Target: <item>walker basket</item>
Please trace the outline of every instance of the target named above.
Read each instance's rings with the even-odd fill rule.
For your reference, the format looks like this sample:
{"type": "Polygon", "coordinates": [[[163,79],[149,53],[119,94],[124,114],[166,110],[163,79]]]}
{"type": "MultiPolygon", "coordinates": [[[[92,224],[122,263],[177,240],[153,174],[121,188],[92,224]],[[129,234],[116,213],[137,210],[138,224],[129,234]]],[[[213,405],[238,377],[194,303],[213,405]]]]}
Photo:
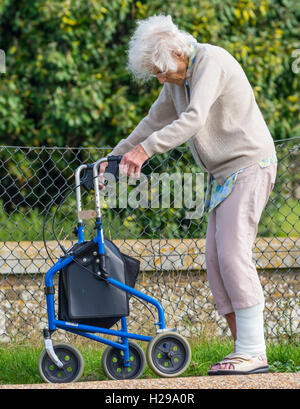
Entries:
{"type": "MultiPolygon", "coordinates": [[[[59,278],[58,305],[58,316],[60,320],[98,327],[109,328],[119,321],[123,317],[129,315],[129,294],[122,290],[110,284],[105,279],[97,277],[98,259],[98,245],[93,241],[87,241],[73,246],[68,253],[74,253],[74,260],[60,271],[59,278]]],[[[129,286],[134,287],[140,267],[140,262],[133,258],[120,252],[118,248],[110,241],[105,239],[104,243],[105,253],[106,271],[110,277],[115,279],[129,286]]]]}

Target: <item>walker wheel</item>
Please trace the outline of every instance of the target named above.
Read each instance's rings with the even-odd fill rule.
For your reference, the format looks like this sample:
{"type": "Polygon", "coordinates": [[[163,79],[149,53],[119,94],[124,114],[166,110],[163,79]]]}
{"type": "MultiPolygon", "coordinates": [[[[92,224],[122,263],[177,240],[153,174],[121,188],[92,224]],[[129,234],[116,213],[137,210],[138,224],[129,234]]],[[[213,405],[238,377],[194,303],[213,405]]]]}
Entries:
{"type": "Polygon", "coordinates": [[[191,350],[189,344],[184,337],[173,332],[162,332],[157,335],[149,342],[146,353],[148,365],[153,372],[162,377],[176,377],[183,373],[189,366],[191,359],[191,350]]]}
{"type": "Polygon", "coordinates": [[[64,365],[61,369],[52,361],[47,352],[45,348],[40,355],[38,365],[39,373],[43,380],[49,383],[63,383],[76,382],[81,376],[83,372],[84,368],[84,363],[83,358],[80,352],[74,347],[70,345],[66,344],[54,344],[53,347],[55,352],[59,359],[64,365]]]}
{"type": "Polygon", "coordinates": [[[142,348],[137,344],[135,342],[129,341],[129,346],[130,364],[129,368],[124,366],[124,352],[120,349],[113,347],[108,347],[104,350],[101,361],[103,370],[105,374],[109,379],[116,380],[131,379],[135,379],[141,376],[145,370],[146,364],[146,360],[142,348]]]}

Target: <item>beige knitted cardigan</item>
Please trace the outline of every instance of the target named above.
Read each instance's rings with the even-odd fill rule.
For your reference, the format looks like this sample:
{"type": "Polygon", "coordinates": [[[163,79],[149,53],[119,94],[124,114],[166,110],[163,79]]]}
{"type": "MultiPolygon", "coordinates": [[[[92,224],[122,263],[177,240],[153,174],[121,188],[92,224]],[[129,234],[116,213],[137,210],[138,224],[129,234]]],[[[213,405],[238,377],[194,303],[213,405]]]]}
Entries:
{"type": "Polygon", "coordinates": [[[147,116],[142,120],[128,137],[120,141],[110,154],[122,155],[140,144],[149,156],[167,151],[182,144],[187,142],[195,160],[203,170],[214,176],[219,183],[223,184],[228,176],[240,169],[251,165],[265,158],[271,157],[275,152],[274,142],[258,106],[251,86],[241,66],[233,56],[223,48],[209,44],[198,43],[196,57],[191,70],[187,72],[187,78],[190,88],[190,99],[185,85],[180,86],[173,84],[165,83],[157,99],[151,107],[147,116]]]}

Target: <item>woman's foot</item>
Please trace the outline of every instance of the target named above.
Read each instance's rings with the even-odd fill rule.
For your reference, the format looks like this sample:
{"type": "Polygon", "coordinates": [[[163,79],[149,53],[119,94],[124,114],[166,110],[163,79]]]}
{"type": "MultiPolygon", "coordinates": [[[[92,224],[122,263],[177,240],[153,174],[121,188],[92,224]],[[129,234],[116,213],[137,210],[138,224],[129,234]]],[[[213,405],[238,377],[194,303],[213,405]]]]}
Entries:
{"type": "Polygon", "coordinates": [[[251,356],[251,355],[239,352],[233,352],[225,357],[222,361],[218,362],[212,366],[208,372],[208,375],[235,375],[261,373],[268,373],[268,367],[267,358],[265,355],[251,356]]]}

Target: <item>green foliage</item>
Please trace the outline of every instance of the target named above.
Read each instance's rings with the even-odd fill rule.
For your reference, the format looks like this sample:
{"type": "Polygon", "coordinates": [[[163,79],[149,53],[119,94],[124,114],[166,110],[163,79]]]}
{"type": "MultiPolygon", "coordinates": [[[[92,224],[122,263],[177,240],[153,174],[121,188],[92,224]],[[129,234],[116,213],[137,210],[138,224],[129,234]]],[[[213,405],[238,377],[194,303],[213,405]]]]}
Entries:
{"type": "Polygon", "coordinates": [[[273,362],[273,363],[270,367],[271,371],[274,372],[281,372],[279,373],[286,372],[300,372],[300,368],[299,364],[298,367],[292,359],[289,359],[289,360],[285,362],[277,361],[273,362]]]}
{"type": "Polygon", "coordinates": [[[299,76],[290,69],[294,60],[293,51],[300,48],[299,27],[300,9],[298,1],[290,0],[168,0],[162,2],[158,0],[85,0],[3,0],[0,4],[0,48],[6,52],[6,74],[0,76],[0,137],[3,144],[35,146],[114,146],[121,138],[126,137],[146,113],[158,94],[160,88],[155,80],[149,84],[141,86],[133,82],[126,69],[126,50],[137,20],[159,13],[171,14],[175,23],[195,36],[199,42],[207,42],[224,47],[241,63],[254,89],[259,105],[275,139],[285,138],[299,135],[300,102],[299,76]]]}
{"type": "MultiPolygon", "coordinates": [[[[43,382],[38,373],[38,359],[43,347],[35,341],[35,342],[21,344],[15,343],[8,345],[0,345],[0,385],[11,384],[35,384],[43,382]]],[[[211,337],[203,338],[191,340],[192,358],[191,364],[183,376],[206,376],[208,370],[212,364],[218,361],[231,352],[233,347],[232,342],[226,339],[221,340],[211,337]]],[[[299,372],[300,368],[300,361],[298,345],[291,343],[271,343],[267,345],[267,350],[270,372],[299,372]]],[[[104,350],[105,345],[89,341],[89,343],[77,339],[76,345],[79,349],[83,356],[85,364],[84,374],[80,380],[82,382],[107,380],[101,367],[101,356],[104,350]]],[[[158,378],[147,366],[145,372],[141,379],[158,378]]],[[[145,353],[146,347],[146,343],[141,343],[145,353]]]]}

